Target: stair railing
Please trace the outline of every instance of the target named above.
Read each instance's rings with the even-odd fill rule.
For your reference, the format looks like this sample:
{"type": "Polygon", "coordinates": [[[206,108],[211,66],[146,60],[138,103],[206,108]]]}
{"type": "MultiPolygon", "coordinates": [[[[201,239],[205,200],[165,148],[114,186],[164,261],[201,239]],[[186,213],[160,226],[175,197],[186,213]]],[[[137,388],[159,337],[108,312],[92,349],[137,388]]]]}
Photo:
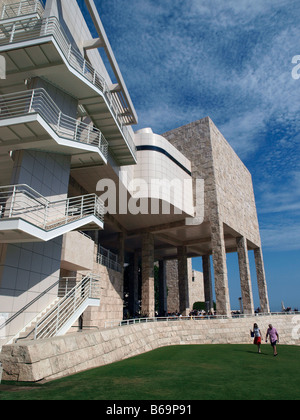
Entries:
{"type": "Polygon", "coordinates": [[[64,298],[59,301],[57,305],[48,312],[36,325],[34,332],[34,340],[50,338],[58,335],[61,330],[88,299],[100,299],[100,286],[99,277],[91,274],[85,277],[70,291],[66,294],[64,298]]]}

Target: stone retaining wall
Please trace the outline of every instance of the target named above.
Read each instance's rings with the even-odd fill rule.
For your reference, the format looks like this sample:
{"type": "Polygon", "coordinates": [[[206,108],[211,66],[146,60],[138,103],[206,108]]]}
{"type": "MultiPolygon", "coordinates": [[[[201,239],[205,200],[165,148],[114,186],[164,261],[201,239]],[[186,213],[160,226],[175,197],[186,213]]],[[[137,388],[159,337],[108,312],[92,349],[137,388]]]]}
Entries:
{"type": "Polygon", "coordinates": [[[160,322],[152,322],[126,326],[94,332],[74,334],[47,340],[33,342],[21,342],[17,344],[3,347],[0,357],[3,367],[3,380],[9,380],[25,382],[34,382],[55,379],[82,371],[116,362],[162,347],[174,345],[207,344],[247,344],[252,343],[249,331],[253,324],[257,322],[264,336],[270,322],[279,330],[281,344],[294,345],[300,345],[300,315],[281,316],[251,317],[243,319],[207,320],[172,320],[160,322]]]}

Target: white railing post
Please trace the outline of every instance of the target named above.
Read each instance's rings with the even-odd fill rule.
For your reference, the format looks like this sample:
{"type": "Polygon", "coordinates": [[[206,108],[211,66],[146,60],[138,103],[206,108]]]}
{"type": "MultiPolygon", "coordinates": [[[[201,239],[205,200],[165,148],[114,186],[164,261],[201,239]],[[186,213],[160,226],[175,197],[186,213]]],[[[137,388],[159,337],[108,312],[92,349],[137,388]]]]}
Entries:
{"type": "Polygon", "coordinates": [[[47,202],[45,210],[44,221],[44,231],[46,228],[47,224],[48,214],[49,202],[47,202]]]}
{"type": "Polygon", "coordinates": [[[14,203],[15,203],[16,191],[16,186],[14,186],[13,191],[11,203],[9,215],[9,218],[11,218],[13,213],[14,203]]]}
{"type": "Polygon", "coordinates": [[[84,201],[84,196],[82,196],[81,201],[81,219],[83,217],[83,213],[84,201]]]}
{"type": "Polygon", "coordinates": [[[20,1],[18,10],[17,15],[18,16],[22,15],[21,14],[22,8],[22,1],[20,1]]]}
{"type": "Polygon", "coordinates": [[[3,20],[6,12],[6,4],[4,4],[2,9],[1,20],[3,20]]]}
{"type": "Polygon", "coordinates": [[[32,93],[30,102],[29,111],[27,112],[31,113],[32,111],[33,102],[34,100],[35,90],[33,90],[32,93]]]}
{"type": "Polygon", "coordinates": [[[59,113],[57,125],[57,128],[59,131],[60,127],[62,114],[61,110],[59,113]]]}
{"type": "Polygon", "coordinates": [[[59,325],[59,321],[60,309],[60,304],[58,304],[58,308],[56,318],[56,326],[55,331],[57,335],[59,325]]]}
{"type": "Polygon", "coordinates": [[[69,208],[69,199],[67,199],[66,206],[66,220],[65,218],[67,224],[68,222],[69,208]]]}

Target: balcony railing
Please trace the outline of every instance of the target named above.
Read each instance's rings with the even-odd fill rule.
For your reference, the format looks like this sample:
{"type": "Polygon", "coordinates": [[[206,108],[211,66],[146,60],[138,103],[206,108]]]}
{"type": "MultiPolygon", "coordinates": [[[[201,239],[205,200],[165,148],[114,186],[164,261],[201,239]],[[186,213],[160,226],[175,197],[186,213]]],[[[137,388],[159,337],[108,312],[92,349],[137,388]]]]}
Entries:
{"type": "Polygon", "coordinates": [[[108,143],[99,129],[81,122],[62,113],[53,100],[44,89],[36,89],[23,92],[5,95],[0,95],[0,120],[19,117],[37,113],[41,116],[59,137],[84,144],[97,146],[106,160],[108,156],[108,143]]]}
{"type": "Polygon", "coordinates": [[[115,271],[120,272],[122,271],[122,268],[118,261],[118,256],[110,251],[100,246],[99,249],[97,256],[97,263],[115,271]]]}
{"type": "Polygon", "coordinates": [[[0,19],[2,20],[14,18],[31,14],[36,14],[40,17],[42,17],[44,13],[44,6],[40,0],[23,0],[18,2],[10,4],[4,4],[1,11],[0,19]]]}
{"type": "Polygon", "coordinates": [[[0,187],[0,224],[2,220],[21,219],[30,223],[39,228],[49,231],[84,218],[93,215],[102,222],[104,222],[104,203],[94,194],[87,195],[73,198],[69,198],[52,202],[41,195],[27,185],[10,186],[0,187]]]}
{"type": "Polygon", "coordinates": [[[136,159],[136,148],[131,134],[125,124],[132,124],[133,121],[127,108],[124,107],[118,96],[110,91],[105,80],[81,54],[78,50],[73,47],[58,20],[55,16],[44,19],[38,19],[34,20],[30,19],[23,19],[19,21],[15,21],[10,24],[6,22],[5,25],[2,25],[0,20],[0,47],[9,44],[17,43],[39,39],[51,36],[55,39],[68,64],[102,93],[110,110],[116,121],[119,128],[123,135],[132,154],[136,159]]]}

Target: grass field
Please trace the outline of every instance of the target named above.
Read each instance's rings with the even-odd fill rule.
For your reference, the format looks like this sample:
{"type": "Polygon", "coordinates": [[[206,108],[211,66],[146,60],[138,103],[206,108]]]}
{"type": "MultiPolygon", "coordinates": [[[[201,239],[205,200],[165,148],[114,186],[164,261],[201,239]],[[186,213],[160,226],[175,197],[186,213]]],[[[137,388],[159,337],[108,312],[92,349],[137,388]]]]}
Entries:
{"type": "Polygon", "coordinates": [[[256,347],[251,345],[220,345],[192,346],[178,346],[163,348],[131,359],[88,371],[42,385],[31,385],[4,383],[0,386],[0,400],[102,400],[106,401],[119,400],[174,400],[300,400],[300,347],[292,346],[278,346],[279,356],[274,358],[270,345],[264,345],[260,355],[256,353],[256,347]]]}

